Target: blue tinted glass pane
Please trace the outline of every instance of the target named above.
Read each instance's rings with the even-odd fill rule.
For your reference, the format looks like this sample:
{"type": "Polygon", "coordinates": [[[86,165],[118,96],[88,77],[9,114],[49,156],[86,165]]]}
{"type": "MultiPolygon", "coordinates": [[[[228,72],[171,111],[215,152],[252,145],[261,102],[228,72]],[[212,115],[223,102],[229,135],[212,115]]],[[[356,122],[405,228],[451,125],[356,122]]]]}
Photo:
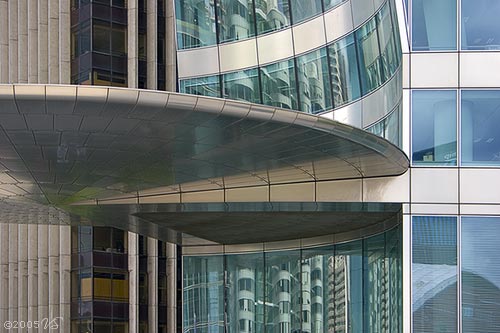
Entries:
{"type": "Polygon", "coordinates": [[[219,40],[221,42],[236,40],[247,38],[255,35],[254,13],[252,0],[220,0],[218,4],[219,40]]]}
{"type": "Polygon", "coordinates": [[[456,50],[457,17],[456,0],[412,0],[412,44],[413,50],[421,51],[436,50],[456,50]]]}
{"type": "Polygon", "coordinates": [[[290,0],[290,4],[292,9],[292,18],[294,23],[297,23],[318,14],[322,12],[322,7],[321,0],[310,0],[306,1],[302,0],[290,0]]]}
{"type": "Polygon", "coordinates": [[[290,21],[289,0],[255,0],[255,9],[257,28],[257,33],[262,34],[267,32],[276,30],[281,29],[290,25],[290,21]]]}
{"type": "Polygon", "coordinates": [[[294,63],[293,59],[265,66],[260,68],[261,74],[261,80],[263,100],[264,104],[284,108],[296,110],[298,106],[296,88],[296,76],[294,63]]]}
{"type": "Polygon", "coordinates": [[[176,0],[175,4],[178,48],[183,49],[204,46],[216,44],[215,13],[215,9],[214,0],[203,0],[199,1],[187,0],[176,0]]]}
{"type": "Polygon", "coordinates": [[[461,139],[462,165],[500,165],[500,91],[463,91],[461,105],[461,139]]]}
{"type": "Polygon", "coordinates": [[[455,217],[432,217],[413,217],[412,232],[412,301],[413,333],[446,332],[452,333],[457,332],[457,226],[455,217]]]}
{"type": "Polygon", "coordinates": [[[180,82],[180,92],[189,94],[216,97],[221,97],[221,92],[219,80],[219,76],[212,76],[208,77],[204,77],[182,80],[180,82]]]}
{"type": "Polygon", "coordinates": [[[201,332],[220,333],[224,332],[224,285],[223,256],[208,256],[206,257],[184,257],[183,264],[183,324],[184,332],[201,332]]]}
{"type": "Polygon", "coordinates": [[[500,251],[500,217],[462,217],[461,245],[462,273],[462,318],[463,332],[473,333],[488,332],[500,332],[500,278],[500,263],[498,255],[500,251]]]}
{"type": "Polygon", "coordinates": [[[356,52],[353,33],[329,46],[328,47],[332,85],[333,99],[334,106],[338,107],[346,103],[357,99],[361,96],[361,92],[359,80],[359,75],[356,52]]]}
{"type": "Polygon", "coordinates": [[[358,58],[360,70],[361,84],[363,95],[375,89],[381,85],[382,81],[381,64],[379,44],[376,26],[376,19],[374,17],[363,26],[355,32],[358,51],[358,58]]]}
{"type": "Polygon", "coordinates": [[[223,97],[228,99],[243,100],[250,102],[256,103],[260,103],[260,91],[258,73],[258,69],[251,69],[227,74],[223,75],[223,97]]]}
{"type": "Polygon", "coordinates": [[[414,164],[439,164],[456,165],[456,91],[438,91],[414,90],[412,93],[412,158],[414,164]]]}
{"type": "Polygon", "coordinates": [[[328,63],[326,52],[326,48],[321,49],[297,58],[297,67],[299,92],[300,110],[310,113],[314,113],[330,109],[332,108],[331,81],[330,83],[328,63]]]}
{"type": "Polygon", "coordinates": [[[500,49],[500,22],[499,18],[500,14],[500,2],[496,0],[462,0],[462,9],[461,13],[462,17],[462,41],[461,48],[465,50],[495,50],[500,49]]]}

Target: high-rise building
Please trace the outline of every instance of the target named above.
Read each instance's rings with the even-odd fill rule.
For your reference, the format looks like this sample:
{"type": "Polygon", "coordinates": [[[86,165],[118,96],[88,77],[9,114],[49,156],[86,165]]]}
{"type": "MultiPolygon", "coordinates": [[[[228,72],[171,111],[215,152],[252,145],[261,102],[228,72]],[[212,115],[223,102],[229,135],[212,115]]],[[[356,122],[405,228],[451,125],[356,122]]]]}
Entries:
{"type": "Polygon", "coordinates": [[[498,257],[500,230],[500,147],[500,79],[499,3],[489,0],[119,0],[0,0],[0,319],[0,331],[118,332],[251,333],[396,332],[499,332],[500,264],[498,257]]]}

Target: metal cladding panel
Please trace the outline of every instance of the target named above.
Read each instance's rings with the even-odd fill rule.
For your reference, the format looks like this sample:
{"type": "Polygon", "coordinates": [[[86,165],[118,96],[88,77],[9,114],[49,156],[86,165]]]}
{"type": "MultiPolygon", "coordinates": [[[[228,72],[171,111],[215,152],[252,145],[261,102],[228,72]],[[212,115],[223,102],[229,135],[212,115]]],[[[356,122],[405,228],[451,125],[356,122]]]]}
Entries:
{"type": "Polygon", "coordinates": [[[316,182],[358,178],[401,175],[408,169],[408,159],[399,149],[383,139],[356,128],[317,116],[243,102],[171,93],[114,88],[37,85],[28,86],[0,86],[1,107],[0,122],[2,129],[0,136],[0,200],[3,208],[0,218],[23,221],[23,214],[37,214],[45,216],[40,222],[54,221],[65,224],[85,220],[135,230],[153,231],[171,238],[167,230],[151,223],[139,223],[132,215],[138,202],[225,202],[235,198],[231,189],[241,189],[237,197],[244,198],[246,187],[265,186],[270,188],[262,200],[277,201],[317,201],[316,182]],[[123,210],[122,220],[97,213],[88,206],[113,204],[114,209],[123,210]]]}

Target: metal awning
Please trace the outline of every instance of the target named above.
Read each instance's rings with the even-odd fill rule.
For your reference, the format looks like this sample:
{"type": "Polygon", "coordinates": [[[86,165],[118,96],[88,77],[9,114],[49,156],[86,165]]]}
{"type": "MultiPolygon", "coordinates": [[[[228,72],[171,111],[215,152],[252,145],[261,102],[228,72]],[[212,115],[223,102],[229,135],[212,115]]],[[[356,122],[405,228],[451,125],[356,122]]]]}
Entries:
{"type": "Polygon", "coordinates": [[[289,193],[292,201],[316,201],[312,184],[333,180],[400,175],[406,171],[409,163],[405,154],[386,140],[356,128],[313,115],[243,102],[157,91],[86,86],[32,85],[0,85],[0,205],[4,211],[0,214],[1,222],[11,222],[17,219],[32,220],[29,214],[50,215],[53,222],[37,216],[37,223],[55,223],[72,218],[63,212],[70,212],[97,223],[106,223],[91,218],[91,207],[108,204],[129,206],[155,203],[182,203],[203,201],[228,202],[228,192],[248,193],[249,201],[277,201],[279,196],[273,197],[275,191],[289,193]],[[257,193],[269,193],[260,197],[257,193]]]}

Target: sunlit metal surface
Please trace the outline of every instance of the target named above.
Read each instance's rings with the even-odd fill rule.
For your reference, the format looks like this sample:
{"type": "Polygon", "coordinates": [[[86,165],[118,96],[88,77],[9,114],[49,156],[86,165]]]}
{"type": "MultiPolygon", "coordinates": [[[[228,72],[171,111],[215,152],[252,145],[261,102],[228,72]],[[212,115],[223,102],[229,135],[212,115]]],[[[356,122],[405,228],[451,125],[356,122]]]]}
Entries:
{"type": "Polygon", "coordinates": [[[0,196],[5,207],[11,203],[58,208],[57,212],[67,211],[70,205],[98,204],[114,198],[116,203],[130,204],[139,203],[141,197],[158,197],[161,203],[161,195],[178,194],[181,202],[190,193],[222,190],[222,195],[214,201],[225,201],[224,191],[251,186],[269,186],[403,174],[408,169],[408,160],[400,150],[383,139],[355,128],[326,119],[306,114],[242,102],[162,92],[100,87],[35,85],[0,85],[0,196]]]}

